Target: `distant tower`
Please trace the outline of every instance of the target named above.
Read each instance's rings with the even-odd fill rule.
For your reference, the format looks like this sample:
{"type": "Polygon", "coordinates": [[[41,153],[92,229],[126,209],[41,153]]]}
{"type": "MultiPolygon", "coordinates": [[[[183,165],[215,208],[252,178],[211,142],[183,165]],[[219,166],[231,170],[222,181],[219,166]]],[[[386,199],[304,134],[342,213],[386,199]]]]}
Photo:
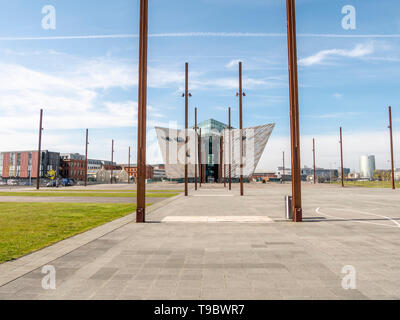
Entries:
{"type": "Polygon", "coordinates": [[[360,168],[361,178],[368,179],[372,179],[374,175],[374,172],[376,168],[375,163],[375,157],[374,155],[370,155],[370,156],[365,155],[360,157],[360,168]]]}

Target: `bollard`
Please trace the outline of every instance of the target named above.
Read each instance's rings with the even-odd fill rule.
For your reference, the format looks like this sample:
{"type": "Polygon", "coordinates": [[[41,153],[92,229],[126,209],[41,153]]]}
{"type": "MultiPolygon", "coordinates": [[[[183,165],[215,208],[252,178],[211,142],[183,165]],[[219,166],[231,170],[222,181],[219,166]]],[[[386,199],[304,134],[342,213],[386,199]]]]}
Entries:
{"type": "Polygon", "coordinates": [[[285,209],[286,219],[291,220],[293,220],[293,216],[292,201],[292,196],[285,195],[285,209]]]}

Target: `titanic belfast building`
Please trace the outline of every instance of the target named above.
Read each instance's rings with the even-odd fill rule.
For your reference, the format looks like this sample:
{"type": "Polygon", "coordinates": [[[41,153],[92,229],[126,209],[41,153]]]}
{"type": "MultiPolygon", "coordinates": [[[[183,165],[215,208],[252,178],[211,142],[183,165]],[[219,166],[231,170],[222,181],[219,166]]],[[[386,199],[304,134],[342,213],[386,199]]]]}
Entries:
{"type": "Polygon", "coordinates": [[[243,129],[242,132],[238,129],[233,128],[229,129],[227,125],[213,119],[209,119],[198,124],[197,133],[194,127],[187,130],[180,130],[178,129],[155,127],[161,152],[165,166],[166,174],[169,179],[182,179],[185,175],[185,164],[188,163],[188,177],[193,181],[195,174],[195,168],[197,168],[197,177],[203,182],[221,182],[224,177],[228,178],[230,169],[232,179],[239,179],[241,172],[240,163],[242,163],[242,173],[245,179],[252,176],[264,151],[275,124],[267,124],[243,129]],[[243,140],[242,149],[240,141],[243,140]],[[185,138],[187,136],[187,144],[185,138]]]}

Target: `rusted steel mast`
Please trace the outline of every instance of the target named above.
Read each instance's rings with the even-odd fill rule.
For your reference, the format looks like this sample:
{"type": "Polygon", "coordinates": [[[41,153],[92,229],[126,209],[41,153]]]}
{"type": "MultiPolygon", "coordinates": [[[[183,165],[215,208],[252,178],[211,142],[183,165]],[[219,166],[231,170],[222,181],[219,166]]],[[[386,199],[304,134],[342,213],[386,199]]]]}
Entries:
{"type": "Polygon", "coordinates": [[[395,177],[394,164],[394,160],[393,141],[393,134],[392,121],[392,117],[391,106],[389,106],[389,120],[390,138],[391,157],[391,171],[392,185],[392,189],[395,190],[395,177]]]}
{"type": "Polygon", "coordinates": [[[85,154],[85,178],[84,185],[86,188],[87,184],[88,168],[88,143],[89,145],[88,138],[88,129],[86,129],[86,137],[85,154]]]}
{"type": "Polygon", "coordinates": [[[146,135],[147,91],[147,60],[148,38],[148,0],[140,0],[140,23],[139,46],[139,59],[138,92],[138,128],[137,161],[138,168],[137,181],[137,213],[136,222],[141,223],[145,223],[145,207],[146,201],[145,196],[146,164],[146,135]]]}
{"type": "Polygon", "coordinates": [[[223,138],[221,134],[220,139],[220,149],[219,170],[219,183],[223,184],[223,174],[222,170],[223,166],[223,138]]]}
{"type": "Polygon", "coordinates": [[[244,195],[243,176],[243,114],[242,110],[243,102],[243,95],[244,95],[242,87],[242,62],[239,62],[239,94],[238,92],[239,100],[239,117],[240,137],[240,195],[242,196],[244,195]]]}
{"type": "Polygon", "coordinates": [[[41,156],[41,143],[42,139],[43,123],[43,109],[40,109],[40,113],[39,132],[38,153],[37,170],[37,177],[36,184],[37,182],[36,189],[39,190],[40,188],[40,182],[41,156]]]}
{"type": "Polygon", "coordinates": [[[184,168],[185,176],[184,180],[185,188],[185,196],[188,196],[188,144],[188,100],[191,95],[188,90],[188,68],[189,66],[187,62],[185,64],[185,92],[183,95],[185,99],[185,161],[184,168]]]}
{"type": "MultiPolygon", "coordinates": [[[[224,188],[226,188],[226,152],[224,147],[223,149],[223,174],[224,188]]],[[[223,147],[225,146],[226,148],[225,135],[223,135],[223,145],[224,143],[223,147]]],[[[225,133],[225,130],[224,131],[225,133]]]]}
{"type": "Polygon", "coordinates": [[[232,186],[231,179],[231,160],[232,162],[231,156],[232,152],[231,147],[231,107],[229,107],[228,112],[229,134],[229,158],[228,169],[229,189],[230,191],[232,186]]]}
{"type": "Polygon", "coordinates": [[[201,127],[199,130],[199,150],[198,154],[199,162],[198,160],[199,170],[199,186],[201,187],[202,180],[203,176],[202,167],[202,138],[201,127]]]}
{"type": "Polygon", "coordinates": [[[291,137],[292,179],[292,188],[293,220],[296,222],[302,222],[301,179],[300,156],[300,144],[299,121],[298,83],[297,58],[296,28],[295,7],[295,0],[287,0],[287,16],[288,50],[289,79],[290,97],[290,115],[291,137]]]}
{"type": "Polygon", "coordinates": [[[128,152],[128,184],[130,184],[130,166],[131,152],[131,148],[129,145],[128,152]]]}
{"type": "MultiPolygon", "coordinates": [[[[197,139],[197,108],[195,108],[195,135],[197,139]]],[[[195,161],[195,190],[197,190],[197,161],[195,161]]],[[[195,143],[195,159],[197,159],[198,154],[197,150],[197,146],[195,143]]],[[[197,140],[196,138],[195,142],[197,140]]]]}
{"type": "Polygon", "coordinates": [[[114,140],[112,140],[111,161],[111,171],[110,182],[112,185],[113,181],[113,164],[114,160],[113,162],[114,156],[114,140]]]}
{"type": "Polygon", "coordinates": [[[344,173],[343,156],[343,142],[342,127],[340,127],[340,145],[341,161],[341,186],[344,187],[344,173]]]}
{"type": "Polygon", "coordinates": [[[313,137],[313,181],[315,185],[316,183],[316,155],[315,144],[315,140],[313,137]]]}

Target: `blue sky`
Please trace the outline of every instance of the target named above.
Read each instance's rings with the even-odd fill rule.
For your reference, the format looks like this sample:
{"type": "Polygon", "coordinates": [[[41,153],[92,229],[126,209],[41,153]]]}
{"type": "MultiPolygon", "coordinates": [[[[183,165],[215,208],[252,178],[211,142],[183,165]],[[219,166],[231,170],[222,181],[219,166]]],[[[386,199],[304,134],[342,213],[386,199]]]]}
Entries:
{"type": "MultiPolygon", "coordinates": [[[[111,138],[116,140],[116,161],[126,162],[128,146],[136,147],[138,32],[139,0],[93,1],[61,0],[3,1],[0,16],[0,150],[36,149],[39,108],[45,109],[43,147],[62,152],[84,152],[84,128],[90,128],[90,158],[110,158],[111,138]],[[42,29],[42,7],[51,4],[56,8],[56,30],[42,29]]],[[[237,78],[237,60],[243,61],[246,98],[244,102],[244,126],[251,126],[274,122],[276,126],[258,170],[273,170],[280,164],[282,151],[289,155],[289,111],[285,1],[281,0],[168,0],[149,0],[149,103],[148,160],[153,163],[161,161],[153,125],[167,126],[175,120],[182,127],[184,116],[184,102],[181,96],[184,82],[184,62],[190,62],[190,108],[199,107],[199,121],[211,118],[227,122],[227,107],[233,107],[233,126],[238,123],[237,78]]],[[[389,168],[389,147],[387,105],[393,105],[396,160],[399,168],[400,110],[399,76],[400,72],[400,4],[394,0],[297,0],[297,16],[300,106],[302,143],[302,164],[312,166],[312,137],[317,139],[317,165],[328,168],[339,166],[338,130],[343,125],[344,135],[345,165],[357,170],[359,155],[375,154],[379,168],[389,168]],[[356,30],[343,30],[341,8],[352,4],[356,9],[356,30]]]]}

